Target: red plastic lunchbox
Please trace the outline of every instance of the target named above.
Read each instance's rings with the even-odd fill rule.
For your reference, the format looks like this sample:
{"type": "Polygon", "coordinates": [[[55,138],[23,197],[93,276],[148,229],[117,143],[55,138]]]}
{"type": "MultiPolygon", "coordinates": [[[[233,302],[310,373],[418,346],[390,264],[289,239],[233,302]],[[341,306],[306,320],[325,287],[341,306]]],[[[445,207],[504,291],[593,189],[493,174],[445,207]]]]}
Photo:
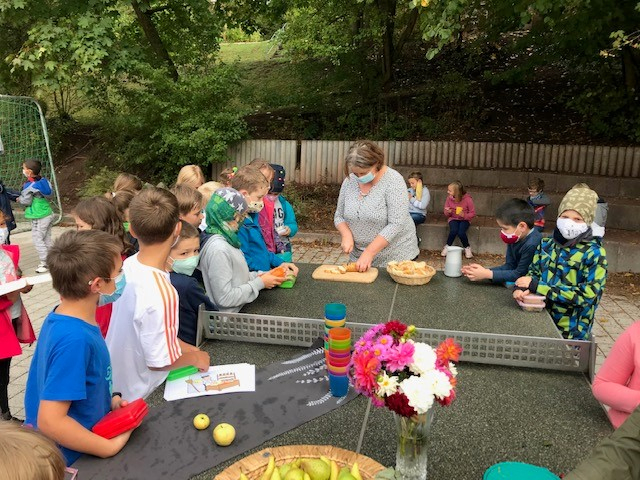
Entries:
{"type": "Polygon", "coordinates": [[[104,417],[92,428],[92,432],[107,439],[111,439],[125,432],[133,429],[137,427],[141,424],[143,419],[147,414],[149,409],[144,399],[140,398],[131,402],[126,406],[110,412],[104,417]]]}

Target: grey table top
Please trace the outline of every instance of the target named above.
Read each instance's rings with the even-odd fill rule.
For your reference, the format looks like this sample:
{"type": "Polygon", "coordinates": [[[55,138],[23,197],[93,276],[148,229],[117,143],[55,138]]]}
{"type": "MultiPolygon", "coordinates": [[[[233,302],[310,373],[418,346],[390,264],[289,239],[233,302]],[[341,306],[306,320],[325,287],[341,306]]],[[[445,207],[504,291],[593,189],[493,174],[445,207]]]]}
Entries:
{"type": "Polygon", "coordinates": [[[259,313],[288,317],[323,318],[324,305],[333,301],[346,304],[348,321],[373,324],[395,319],[421,327],[436,329],[559,338],[559,333],[546,311],[538,313],[526,312],[520,309],[512,297],[511,291],[501,286],[481,282],[473,283],[463,277],[457,278],[448,278],[439,271],[426,286],[409,286],[397,284],[384,269],[380,269],[378,278],[372,284],[364,284],[315,280],[310,276],[317,265],[299,264],[300,272],[296,283],[292,289],[281,289],[263,290],[255,301],[243,307],[242,312],[255,314],[259,313]]]}

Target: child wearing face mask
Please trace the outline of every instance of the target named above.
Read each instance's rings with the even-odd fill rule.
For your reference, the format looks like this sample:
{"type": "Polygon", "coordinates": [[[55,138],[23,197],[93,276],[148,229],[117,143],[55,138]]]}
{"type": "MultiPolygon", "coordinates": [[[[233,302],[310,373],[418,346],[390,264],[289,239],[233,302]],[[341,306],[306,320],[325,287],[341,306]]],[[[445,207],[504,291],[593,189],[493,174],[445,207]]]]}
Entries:
{"type": "Polygon", "coordinates": [[[269,190],[269,181],[260,170],[251,165],[239,168],[232,180],[232,187],[243,195],[248,205],[248,214],[238,232],[238,237],[240,241],[240,247],[246,259],[250,271],[265,272],[282,265],[296,277],[299,269],[293,264],[286,262],[268,249],[259,224],[259,213],[264,207],[263,199],[269,190]]]}
{"type": "Polygon", "coordinates": [[[455,181],[448,185],[447,192],[447,196],[444,207],[444,213],[448,219],[449,233],[446,244],[441,252],[441,256],[446,256],[448,251],[448,247],[453,245],[456,237],[459,237],[463,247],[465,256],[468,259],[473,258],[473,256],[466,232],[467,232],[471,221],[476,215],[473,199],[466,192],[463,185],[460,181],[455,181]]]}
{"type": "Polygon", "coordinates": [[[527,275],[517,279],[515,283],[517,289],[512,296],[518,300],[522,300],[524,296],[533,293],[545,296],[548,310],[557,327],[566,339],[589,340],[596,310],[602,295],[606,281],[607,267],[606,253],[599,239],[594,237],[590,226],[594,219],[598,197],[596,193],[587,187],[576,186],[567,193],[560,204],[558,217],[552,237],[543,238],[535,253],[527,275]]]}
{"type": "Polygon", "coordinates": [[[167,261],[167,271],[169,271],[171,283],[178,293],[179,301],[179,321],[178,338],[187,344],[197,346],[197,324],[199,307],[203,303],[206,311],[216,311],[217,307],[207,296],[196,278],[192,276],[199,262],[200,254],[200,232],[196,227],[182,219],[182,227],[178,241],[171,249],[167,261]]]}
{"type": "Polygon", "coordinates": [[[496,212],[496,221],[500,229],[500,237],[507,246],[505,263],[499,267],[485,268],[478,264],[473,264],[462,267],[462,273],[472,281],[489,280],[497,284],[502,284],[515,281],[519,277],[526,275],[536,250],[542,238],[541,233],[533,228],[534,224],[534,210],[525,200],[513,198],[499,206],[496,212]]]}
{"type": "Polygon", "coordinates": [[[276,276],[269,272],[250,271],[240,246],[238,230],[247,211],[247,203],[243,195],[233,188],[225,187],[213,194],[205,210],[207,222],[206,236],[202,244],[200,265],[207,294],[222,312],[238,312],[247,303],[254,301],[262,289],[269,289],[281,284],[286,278],[276,276]]]}

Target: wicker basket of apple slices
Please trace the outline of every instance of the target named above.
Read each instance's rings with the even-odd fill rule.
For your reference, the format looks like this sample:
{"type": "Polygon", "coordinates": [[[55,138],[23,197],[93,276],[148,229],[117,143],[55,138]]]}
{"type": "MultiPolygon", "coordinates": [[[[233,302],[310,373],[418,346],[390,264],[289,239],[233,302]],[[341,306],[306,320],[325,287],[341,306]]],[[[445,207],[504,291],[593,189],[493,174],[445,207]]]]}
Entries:
{"type": "MultiPolygon", "coordinates": [[[[215,477],[215,480],[238,480],[242,479],[257,480],[261,479],[268,470],[278,468],[283,479],[291,468],[298,468],[303,472],[310,469],[317,469],[317,473],[323,478],[323,474],[335,467],[339,470],[347,468],[354,479],[373,480],[376,474],[386,468],[369,457],[351,451],[328,445],[293,445],[287,446],[268,448],[248,456],[231,465],[215,477]]],[[[290,478],[296,477],[292,474],[290,478]]]]}

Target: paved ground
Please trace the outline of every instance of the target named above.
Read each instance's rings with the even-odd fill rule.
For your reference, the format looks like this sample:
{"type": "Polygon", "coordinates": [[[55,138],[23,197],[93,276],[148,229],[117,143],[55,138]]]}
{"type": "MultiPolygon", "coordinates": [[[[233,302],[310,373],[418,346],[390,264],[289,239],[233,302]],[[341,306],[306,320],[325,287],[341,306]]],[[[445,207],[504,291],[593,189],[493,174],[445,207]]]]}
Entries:
{"type": "MultiPolygon", "coordinates": [[[[598,342],[596,369],[601,365],[618,335],[635,321],[640,319],[640,298],[629,299],[625,296],[611,295],[605,292],[596,316],[596,323],[593,330],[598,342]]],[[[13,415],[19,418],[24,418],[24,396],[28,370],[35,345],[24,346],[22,355],[13,359],[11,367],[11,378],[9,388],[9,403],[13,415]]],[[[315,264],[334,264],[346,262],[347,257],[342,253],[339,245],[321,242],[303,243],[295,243],[294,250],[294,261],[315,264]]],[[[33,323],[34,329],[38,336],[44,318],[58,302],[58,296],[49,284],[36,285],[31,292],[22,297],[33,323]]],[[[25,276],[33,275],[38,262],[29,232],[12,235],[12,242],[21,246],[21,267],[25,276]]],[[[438,269],[443,269],[444,259],[431,253],[428,257],[429,263],[438,269]]],[[[480,256],[474,261],[489,266],[495,265],[498,260],[493,256],[480,256]]],[[[67,229],[56,226],[53,231],[54,239],[67,229]]]]}

